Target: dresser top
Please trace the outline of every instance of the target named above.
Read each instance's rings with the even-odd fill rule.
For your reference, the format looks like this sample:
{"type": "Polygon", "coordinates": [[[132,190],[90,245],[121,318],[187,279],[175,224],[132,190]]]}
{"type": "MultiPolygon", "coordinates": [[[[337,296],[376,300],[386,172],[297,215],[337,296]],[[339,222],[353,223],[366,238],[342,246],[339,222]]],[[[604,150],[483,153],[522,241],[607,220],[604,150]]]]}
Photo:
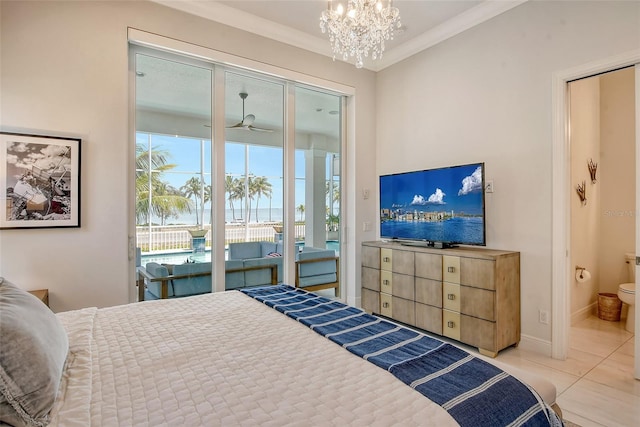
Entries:
{"type": "Polygon", "coordinates": [[[494,259],[500,257],[519,255],[519,252],[513,251],[494,249],[490,249],[482,247],[460,246],[454,248],[440,249],[420,245],[419,243],[404,243],[393,241],[364,241],[362,245],[381,248],[388,248],[396,250],[402,250],[443,255],[478,258],[494,259]]]}

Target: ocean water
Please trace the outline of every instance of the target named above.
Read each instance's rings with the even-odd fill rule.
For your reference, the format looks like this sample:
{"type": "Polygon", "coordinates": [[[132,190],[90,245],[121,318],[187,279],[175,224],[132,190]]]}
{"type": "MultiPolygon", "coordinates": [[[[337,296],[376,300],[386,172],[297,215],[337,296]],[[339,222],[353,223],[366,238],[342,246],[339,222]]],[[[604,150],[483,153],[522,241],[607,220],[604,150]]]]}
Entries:
{"type": "MultiPolygon", "coordinates": [[[[266,208],[259,208],[257,214],[257,221],[256,218],[256,210],[252,209],[249,218],[250,222],[281,222],[283,217],[283,208],[270,208],[272,209],[266,208]]],[[[166,221],[166,225],[177,224],[196,224],[196,215],[194,211],[193,213],[182,214],[175,218],[170,218],[166,221]]],[[[241,222],[244,217],[245,211],[237,208],[235,211],[235,220],[234,217],[234,213],[231,209],[227,209],[225,213],[225,222],[232,222],[234,221],[241,222]]],[[[204,223],[206,224],[210,222],[211,214],[211,209],[205,209],[204,214],[205,219],[204,223]]],[[[295,219],[297,221],[301,220],[301,216],[299,212],[296,212],[295,219]]],[[[152,222],[157,223],[160,222],[158,218],[154,218],[152,222]]],[[[304,220],[304,214],[302,214],[302,220],[304,220]]],[[[198,217],[201,215],[198,212],[198,217]]]]}
{"type": "Polygon", "coordinates": [[[484,223],[482,218],[478,217],[458,217],[446,221],[430,222],[406,221],[388,221],[381,223],[381,237],[389,238],[408,239],[415,239],[431,241],[452,242],[475,244],[482,244],[484,241],[484,223]]]}

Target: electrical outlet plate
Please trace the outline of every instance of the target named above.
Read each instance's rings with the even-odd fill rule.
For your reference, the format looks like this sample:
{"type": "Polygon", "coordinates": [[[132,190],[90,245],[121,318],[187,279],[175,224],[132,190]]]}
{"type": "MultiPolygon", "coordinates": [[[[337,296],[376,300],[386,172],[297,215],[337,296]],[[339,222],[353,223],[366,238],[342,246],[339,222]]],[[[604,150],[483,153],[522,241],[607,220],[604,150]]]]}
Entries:
{"type": "Polygon", "coordinates": [[[494,188],[493,181],[492,182],[491,180],[486,182],[485,189],[486,193],[492,193],[494,192],[494,188]]]}
{"type": "Polygon", "coordinates": [[[539,310],[539,322],[543,324],[549,324],[549,312],[545,310],[539,310]]]}

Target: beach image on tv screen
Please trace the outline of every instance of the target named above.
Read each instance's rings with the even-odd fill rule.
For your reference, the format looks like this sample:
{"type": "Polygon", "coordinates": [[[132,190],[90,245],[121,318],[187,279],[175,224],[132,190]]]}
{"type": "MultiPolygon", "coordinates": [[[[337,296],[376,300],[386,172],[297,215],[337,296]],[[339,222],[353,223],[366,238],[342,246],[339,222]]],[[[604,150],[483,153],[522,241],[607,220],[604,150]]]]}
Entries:
{"type": "Polygon", "coordinates": [[[390,238],[481,245],[485,244],[483,163],[380,176],[380,232],[382,238],[390,238]]]}

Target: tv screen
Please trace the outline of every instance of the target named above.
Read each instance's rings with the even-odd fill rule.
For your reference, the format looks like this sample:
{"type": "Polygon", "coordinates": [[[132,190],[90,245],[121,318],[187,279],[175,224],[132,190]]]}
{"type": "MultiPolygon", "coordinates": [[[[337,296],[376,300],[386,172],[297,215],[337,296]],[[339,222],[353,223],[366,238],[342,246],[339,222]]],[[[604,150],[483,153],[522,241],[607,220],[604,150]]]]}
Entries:
{"type": "Polygon", "coordinates": [[[460,244],[471,245],[485,245],[484,163],[471,164],[385,175],[380,175],[380,234],[382,238],[416,241],[421,241],[429,246],[444,247],[460,244]]]}

